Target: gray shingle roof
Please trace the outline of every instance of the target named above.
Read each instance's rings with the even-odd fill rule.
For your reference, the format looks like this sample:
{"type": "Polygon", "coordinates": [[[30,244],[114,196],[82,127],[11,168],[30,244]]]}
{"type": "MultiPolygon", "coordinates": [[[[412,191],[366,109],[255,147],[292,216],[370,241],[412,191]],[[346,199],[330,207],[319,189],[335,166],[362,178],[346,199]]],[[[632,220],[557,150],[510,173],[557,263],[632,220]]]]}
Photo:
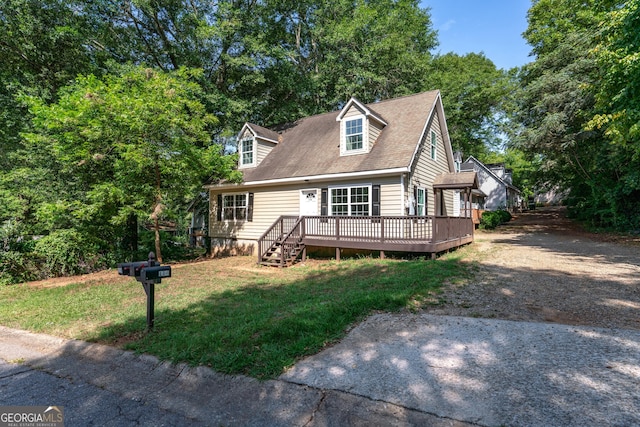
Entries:
{"type": "MultiPolygon", "coordinates": [[[[439,95],[439,91],[431,91],[366,105],[387,121],[388,125],[384,129],[368,154],[340,156],[340,124],[336,121],[339,111],[304,118],[288,125],[272,130],[265,129],[273,140],[273,133],[278,130],[281,140],[257,167],[243,170],[245,182],[308,176],[371,171],[409,167],[427,121],[432,113],[439,95]]],[[[255,130],[261,127],[250,125],[255,130]]]]}
{"type": "Polygon", "coordinates": [[[269,140],[278,142],[280,135],[276,132],[258,125],[248,123],[247,126],[251,128],[254,133],[257,137],[269,140]]]}
{"type": "Polygon", "coordinates": [[[435,177],[433,185],[433,188],[448,189],[457,189],[470,188],[475,189],[479,188],[476,172],[471,171],[469,172],[449,173],[441,174],[435,177]]]}

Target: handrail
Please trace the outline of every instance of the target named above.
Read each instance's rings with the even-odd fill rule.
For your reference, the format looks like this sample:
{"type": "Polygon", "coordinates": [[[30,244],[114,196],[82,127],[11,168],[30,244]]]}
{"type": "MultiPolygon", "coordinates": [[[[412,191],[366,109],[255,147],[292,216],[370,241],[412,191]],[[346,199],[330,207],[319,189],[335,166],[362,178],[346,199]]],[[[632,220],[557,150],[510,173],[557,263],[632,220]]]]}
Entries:
{"type": "Polygon", "coordinates": [[[296,222],[288,233],[282,237],[281,244],[281,252],[280,250],[281,264],[279,265],[285,265],[285,261],[289,258],[292,248],[301,240],[302,236],[299,229],[304,217],[299,217],[296,222]],[[293,243],[289,242],[289,239],[293,236],[295,231],[297,231],[297,242],[293,243]]]}
{"type": "Polygon", "coordinates": [[[281,215],[272,225],[272,226],[265,231],[258,240],[258,262],[262,261],[262,258],[275,242],[281,238],[285,232],[285,221],[291,221],[300,219],[296,216],[291,216],[281,215]]]}

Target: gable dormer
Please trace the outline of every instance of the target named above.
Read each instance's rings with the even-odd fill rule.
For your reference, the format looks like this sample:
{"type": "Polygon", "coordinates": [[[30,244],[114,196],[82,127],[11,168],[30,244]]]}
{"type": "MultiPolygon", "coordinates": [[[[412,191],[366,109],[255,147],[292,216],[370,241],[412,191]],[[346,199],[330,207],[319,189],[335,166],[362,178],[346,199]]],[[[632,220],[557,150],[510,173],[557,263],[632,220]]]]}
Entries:
{"type": "Polygon", "coordinates": [[[369,153],[382,130],[388,123],[377,113],[363,104],[354,97],[352,97],[337,116],[336,120],[340,125],[340,155],[342,156],[369,153]]]}
{"type": "Polygon", "coordinates": [[[280,141],[280,136],[278,133],[254,124],[246,123],[237,136],[238,152],[239,156],[238,167],[240,169],[250,168],[258,166],[266,156],[280,141]]]}

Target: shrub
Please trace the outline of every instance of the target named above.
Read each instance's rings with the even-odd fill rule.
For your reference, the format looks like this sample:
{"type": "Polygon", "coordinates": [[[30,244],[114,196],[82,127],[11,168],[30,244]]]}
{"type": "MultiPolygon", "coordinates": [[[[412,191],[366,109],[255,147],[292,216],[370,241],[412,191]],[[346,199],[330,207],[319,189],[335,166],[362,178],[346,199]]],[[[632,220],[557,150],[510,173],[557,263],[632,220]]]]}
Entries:
{"type": "MultiPolygon", "coordinates": [[[[174,235],[162,231],[160,232],[162,256],[164,262],[171,261],[177,261],[193,259],[204,255],[204,248],[195,248],[189,247],[187,240],[187,236],[174,235]]],[[[149,251],[155,252],[155,233],[151,230],[144,230],[139,233],[140,242],[136,260],[143,260],[147,259],[149,251]]]]}
{"type": "Polygon", "coordinates": [[[510,221],[512,217],[508,211],[504,210],[500,210],[498,211],[487,211],[483,212],[480,223],[479,227],[483,229],[494,229],[498,226],[502,224],[510,221]]]}
{"type": "Polygon", "coordinates": [[[6,251],[2,250],[0,253],[0,285],[5,285],[18,283],[40,279],[41,278],[38,273],[37,261],[32,253],[24,253],[16,251],[6,251]]]}
{"type": "Polygon", "coordinates": [[[38,274],[37,261],[31,252],[34,246],[34,241],[30,238],[26,238],[22,235],[23,229],[20,223],[15,221],[6,221],[0,227],[0,285],[13,284],[40,278],[38,274]]]}
{"type": "Polygon", "coordinates": [[[38,240],[35,246],[35,253],[42,258],[43,274],[47,277],[64,276],[87,273],[94,271],[103,267],[95,243],[74,229],[62,229],[53,231],[48,235],[38,240]]]}
{"type": "Polygon", "coordinates": [[[502,224],[510,221],[512,219],[512,215],[508,211],[504,210],[500,210],[496,212],[499,216],[502,224]]]}

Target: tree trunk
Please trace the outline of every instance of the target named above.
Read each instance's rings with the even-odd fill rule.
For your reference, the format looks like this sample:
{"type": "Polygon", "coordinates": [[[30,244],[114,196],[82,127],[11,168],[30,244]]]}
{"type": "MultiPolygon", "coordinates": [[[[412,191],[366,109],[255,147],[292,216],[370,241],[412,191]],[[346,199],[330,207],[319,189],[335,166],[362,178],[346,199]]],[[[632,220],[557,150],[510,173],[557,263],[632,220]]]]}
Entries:
{"type": "Polygon", "coordinates": [[[156,259],[159,263],[163,263],[162,262],[161,243],[159,225],[159,221],[156,215],[154,226],[155,236],[155,243],[156,259]]]}

